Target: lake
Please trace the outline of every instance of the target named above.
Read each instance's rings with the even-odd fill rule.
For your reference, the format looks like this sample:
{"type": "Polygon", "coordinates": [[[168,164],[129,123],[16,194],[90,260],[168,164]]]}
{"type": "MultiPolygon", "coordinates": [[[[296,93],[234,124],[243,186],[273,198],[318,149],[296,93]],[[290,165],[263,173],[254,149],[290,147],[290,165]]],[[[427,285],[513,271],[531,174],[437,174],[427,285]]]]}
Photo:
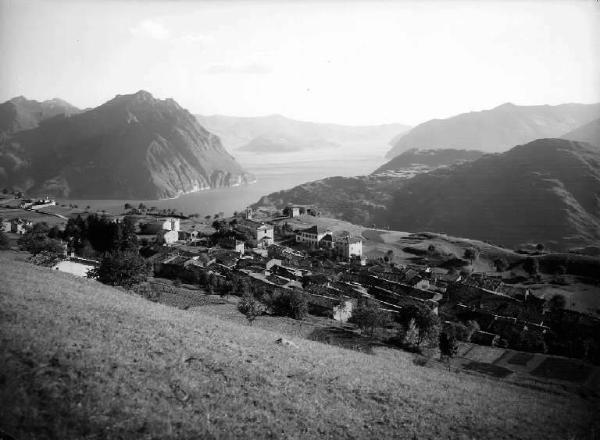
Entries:
{"type": "Polygon", "coordinates": [[[62,204],[76,204],[81,208],[89,205],[94,210],[103,210],[115,214],[123,212],[123,206],[127,202],[135,206],[142,202],[147,206],[154,206],[160,209],[173,209],[186,214],[199,213],[202,217],[220,212],[230,215],[235,211],[243,210],[247,206],[258,201],[262,196],[307,182],[333,176],[352,176],[368,174],[386,161],[383,157],[384,151],[366,149],[367,154],[360,154],[336,150],[309,154],[305,153],[266,154],[242,153],[236,152],[236,159],[249,172],[257,177],[257,183],[237,187],[213,189],[183,195],[175,199],[163,200],[57,200],[62,204]]]}

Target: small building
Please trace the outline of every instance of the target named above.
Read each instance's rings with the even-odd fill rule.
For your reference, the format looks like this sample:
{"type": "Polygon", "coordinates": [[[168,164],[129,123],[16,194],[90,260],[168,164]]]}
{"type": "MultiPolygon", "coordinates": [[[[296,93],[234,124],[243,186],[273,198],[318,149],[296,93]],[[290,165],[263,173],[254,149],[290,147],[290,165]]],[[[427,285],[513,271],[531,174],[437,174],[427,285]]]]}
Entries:
{"type": "Polygon", "coordinates": [[[174,218],[169,217],[160,219],[141,225],[141,229],[143,233],[148,234],[156,234],[159,232],[164,230],[169,231],[180,231],[180,219],[174,218]]]}
{"type": "Polygon", "coordinates": [[[30,207],[30,209],[35,210],[40,209],[51,206],[55,206],[56,204],[55,200],[45,197],[45,198],[35,201],[30,207]]]}
{"type": "Polygon", "coordinates": [[[16,218],[11,220],[11,232],[16,233],[21,235],[25,234],[30,227],[32,227],[33,223],[32,221],[16,218]]]}
{"type": "Polygon", "coordinates": [[[179,231],[175,230],[162,230],[157,233],[157,243],[167,245],[173,244],[179,240],[179,231]]]}
{"type": "Polygon", "coordinates": [[[245,251],[245,244],[242,240],[238,240],[234,237],[227,237],[218,241],[220,246],[226,249],[233,250],[243,255],[245,251]]]}
{"type": "Polygon", "coordinates": [[[363,247],[363,243],[361,238],[355,237],[351,237],[347,236],[339,239],[334,239],[334,245],[337,252],[346,259],[350,259],[352,257],[362,257],[363,247]]]}
{"type": "Polygon", "coordinates": [[[290,205],[285,208],[284,207],[283,214],[291,218],[297,217],[301,215],[300,207],[298,206],[294,206],[290,205]]]}
{"type": "Polygon", "coordinates": [[[331,235],[331,231],[327,230],[324,230],[316,225],[315,225],[305,229],[296,231],[295,236],[297,243],[304,243],[312,247],[317,247],[323,238],[327,235],[331,235]]]}

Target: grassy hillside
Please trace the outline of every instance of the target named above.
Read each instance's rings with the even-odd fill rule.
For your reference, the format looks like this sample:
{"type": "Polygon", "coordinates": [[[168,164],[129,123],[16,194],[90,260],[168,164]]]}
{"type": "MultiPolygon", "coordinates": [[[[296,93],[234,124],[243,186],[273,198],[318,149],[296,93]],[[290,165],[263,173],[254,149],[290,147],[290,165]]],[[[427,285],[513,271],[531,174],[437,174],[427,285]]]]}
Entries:
{"type": "Polygon", "coordinates": [[[149,302],[93,281],[14,261],[14,253],[0,253],[0,396],[0,428],[16,438],[414,438],[510,438],[581,439],[593,436],[594,403],[575,395],[549,394],[467,374],[439,371],[414,365],[410,355],[398,352],[389,357],[368,355],[303,340],[294,340],[298,348],[276,344],[279,334],[214,318],[200,308],[184,311],[149,302]]]}

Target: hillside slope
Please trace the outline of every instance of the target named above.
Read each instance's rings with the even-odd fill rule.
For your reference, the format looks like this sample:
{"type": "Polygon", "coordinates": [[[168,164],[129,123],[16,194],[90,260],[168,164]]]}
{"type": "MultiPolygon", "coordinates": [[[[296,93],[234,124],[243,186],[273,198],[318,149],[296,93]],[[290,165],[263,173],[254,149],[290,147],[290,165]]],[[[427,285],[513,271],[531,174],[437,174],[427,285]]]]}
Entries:
{"type": "Polygon", "coordinates": [[[59,115],[70,116],[81,112],[82,111],[65,101],[57,98],[41,102],[33,100],[29,100],[22,96],[19,96],[0,104],[0,136],[37,127],[42,121],[59,115]]]}
{"type": "Polygon", "coordinates": [[[395,157],[375,170],[372,174],[380,174],[385,172],[400,171],[418,165],[422,165],[432,169],[440,166],[445,166],[475,160],[486,154],[476,150],[462,150],[450,149],[428,150],[410,149],[395,157]]]}
{"type": "Polygon", "coordinates": [[[511,246],[526,242],[546,242],[560,247],[600,242],[600,150],[587,144],[558,139],[540,139],[525,145],[518,146],[503,154],[484,156],[478,160],[448,169],[441,169],[417,176],[398,189],[386,211],[385,218],[393,229],[413,231],[427,230],[491,241],[511,246]]]}
{"type": "Polygon", "coordinates": [[[592,432],[594,420],[593,404],[576,395],[549,394],[471,375],[447,372],[415,366],[410,355],[399,352],[391,358],[364,354],[304,340],[295,341],[299,348],[275,345],[278,334],[217,319],[198,309],[184,311],[159,305],[92,281],[14,261],[14,254],[0,253],[0,314],[2,378],[0,382],[0,427],[17,438],[406,438],[555,439],[582,438],[592,432]]]}
{"type": "Polygon", "coordinates": [[[600,119],[596,119],[569,132],[561,136],[561,138],[571,140],[582,142],[587,142],[593,145],[600,147],[600,119]]]}
{"type": "Polygon", "coordinates": [[[447,148],[480,150],[484,152],[501,152],[518,145],[542,138],[558,137],[569,131],[600,117],[600,104],[566,104],[555,106],[542,105],[536,106],[519,106],[508,103],[489,110],[461,114],[450,118],[430,120],[415,127],[395,142],[385,157],[392,158],[409,149],[415,148],[424,149],[442,149],[447,148]]]}
{"type": "Polygon", "coordinates": [[[0,181],[2,185],[24,190],[31,194],[50,194],[65,197],[99,199],[152,199],[172,197],[185,192],[244,183],[249,177],[231,155],[226,152],[218,138],[199,125],[193,116],[171,99],[157,100],[149,92],[141,91],[131,95],[120,95],[96,108],[68,118],[58,116],[42,122],[39,127],[17,133],[0,143],[0,181]]]}
{"type": "Polygon", "coordinates": [[[281,209],[290,203],[315,204],[324,214],[362,225],[374,224],[400,231],[418,232],[423,231],[442,232],[455,236],[490,241],[511,247],[526,243],[547,243],[557,249],[600,243],[600,149],[587,144],[558,139],[540,139],[525,145],[518,146],[503,154],[488,154],[474,161],[433,170],[414,167],[392,176],[381,173],[363,177],[335,177],[307,183],[262,197],[253,207],[272,206],[281,209]]]}

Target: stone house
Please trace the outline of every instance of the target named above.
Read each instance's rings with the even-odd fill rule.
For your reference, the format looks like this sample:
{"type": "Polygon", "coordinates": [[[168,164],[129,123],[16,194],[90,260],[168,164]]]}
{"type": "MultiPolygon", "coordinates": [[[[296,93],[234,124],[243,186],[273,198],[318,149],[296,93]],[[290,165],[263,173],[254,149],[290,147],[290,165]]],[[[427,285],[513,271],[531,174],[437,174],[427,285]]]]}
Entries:
{"type": "Polygon", "coordinates": [[[296,243],[303,243],[308,245],[311,247],[317,247],[323,238],[327,235],[331,235],[331,231],[322,229],[316,225],[314,225],[306,229],[301,230],[297,230],[295,233],[296,243]]]}

